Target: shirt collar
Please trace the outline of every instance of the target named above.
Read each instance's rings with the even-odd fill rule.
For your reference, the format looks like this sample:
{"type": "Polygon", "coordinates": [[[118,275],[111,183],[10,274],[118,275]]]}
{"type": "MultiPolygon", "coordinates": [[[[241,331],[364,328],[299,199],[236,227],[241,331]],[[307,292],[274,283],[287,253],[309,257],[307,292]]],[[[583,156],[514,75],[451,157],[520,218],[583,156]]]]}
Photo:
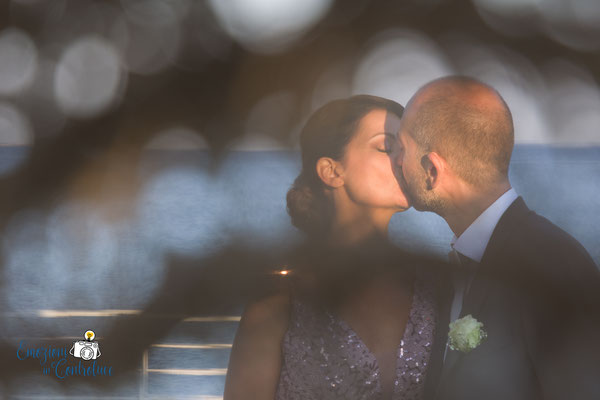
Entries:
{"type": "Polygon", "coordinates": [[[511,188],[501,196],[493,203],[481,214],[476,219],[458,238],[454,236],[451,242],[451,246],[453,249],[475,261],[480,262],[493,232],[498,222],[503,214],[518,196],[515,190],[511,188]]]}

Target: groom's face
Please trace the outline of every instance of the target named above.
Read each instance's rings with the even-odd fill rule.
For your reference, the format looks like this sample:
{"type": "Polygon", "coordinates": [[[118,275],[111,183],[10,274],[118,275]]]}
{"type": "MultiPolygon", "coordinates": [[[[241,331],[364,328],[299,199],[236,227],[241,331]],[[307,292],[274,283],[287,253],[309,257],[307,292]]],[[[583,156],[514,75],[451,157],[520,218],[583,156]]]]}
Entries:
{"type": "Polygon", "coordinates": [[[427,177],[421,162],[424,153],[408,132],[409,131],[411,114],[409,109],[402,118],[399,131],[397,137],[396,145],[393,152],[393,163],[395,177],[403,191],[409,199],[415,209],[422,211],[429,211],[433,207],[431,203],[435,201],[433,192],[427,188],[427,177]]]}
{"type": "Polygon", "coordinates": [[[396,144],[393,154],[393,158],[394,174],[398,183],[403,191],[411,201],[414,207],[418,208],[420,190],[418,185],[419,177],[418,168],[415,168],[414,160],[418,149],[416,144],[403,128],[398,132],[396,144]]]}

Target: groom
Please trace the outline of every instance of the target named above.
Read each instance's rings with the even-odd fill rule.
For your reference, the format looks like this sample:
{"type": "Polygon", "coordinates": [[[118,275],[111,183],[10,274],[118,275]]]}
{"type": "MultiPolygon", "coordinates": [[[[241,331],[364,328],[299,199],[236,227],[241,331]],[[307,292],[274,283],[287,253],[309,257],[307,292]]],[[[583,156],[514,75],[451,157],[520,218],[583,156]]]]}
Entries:
{"type": "Polygon", "coordinates": [[[438,348],[430,363],[429,397],[442,400],[497,399],[600,399],[600,332],[599,313],[600,273],[585,249],[571,236],[544,218],[531,211],[511,186],[507,175],[514,141],[512,117],[507,105],[494,89],[476,80],[465,77],[446,77],[426,84],[409,101],[402,119],[396,148],[392,155],[395,172],[399,183],[417,210],[434,212],[444,218],[455,235],[451,243],[451,255],[457,264],[446,308],[440,312],[437,339],[438,348]],[[469,352],[453,351],[448,345],[448,322],[469,315],[481,322],[489,337],[469,352]],[[435,364],[443,366],[437,375],[435,364]]]}

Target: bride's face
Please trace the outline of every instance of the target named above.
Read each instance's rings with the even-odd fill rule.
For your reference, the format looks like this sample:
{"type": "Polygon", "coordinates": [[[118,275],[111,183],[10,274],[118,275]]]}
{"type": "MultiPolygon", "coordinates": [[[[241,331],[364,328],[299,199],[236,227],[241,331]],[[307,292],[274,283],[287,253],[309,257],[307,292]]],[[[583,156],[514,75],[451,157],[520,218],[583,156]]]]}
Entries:
{"type": "Polygon", "coordinates": [[[341,162],[343,167],[344,187],[350,198],[356,203],[375,208],[393,209],[397,211],[406,210],[410,205],[394,176],[390,160],[391,145],[395,142],[401,119],[396,115],[385,110],[378,109],[370,112],[361,119],[357,131],[346,147],[346,151],[341,162]]]}

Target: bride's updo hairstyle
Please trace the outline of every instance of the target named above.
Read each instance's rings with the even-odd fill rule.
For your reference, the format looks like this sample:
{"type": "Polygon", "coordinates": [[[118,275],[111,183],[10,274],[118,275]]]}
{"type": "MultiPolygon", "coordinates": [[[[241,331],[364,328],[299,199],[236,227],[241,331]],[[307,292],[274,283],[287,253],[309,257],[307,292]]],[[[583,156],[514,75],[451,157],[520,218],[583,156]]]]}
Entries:
{"type": "Polygon", "coordinates": [[[317,161],[323,157],[328,157],[338,161],[343,158],[346,147],[356,132],[361,120],[365,115],[374,110],[385,110],[392,113],[401,118],[404,108],[399,104],[391,100],[379,97],[367,95],[356,95],[348,98],[333,100],[316,110],[310,117],[301,131],[300,140],[302,159],[302,169],[300,174],[295,180],[287,195],[287,211],[291,218],[292,224],[310,236],[320,236],[328,233],[333,213],[333,203],[325,194],[325,185],[317,174],[316,167],[317,161]]]}

